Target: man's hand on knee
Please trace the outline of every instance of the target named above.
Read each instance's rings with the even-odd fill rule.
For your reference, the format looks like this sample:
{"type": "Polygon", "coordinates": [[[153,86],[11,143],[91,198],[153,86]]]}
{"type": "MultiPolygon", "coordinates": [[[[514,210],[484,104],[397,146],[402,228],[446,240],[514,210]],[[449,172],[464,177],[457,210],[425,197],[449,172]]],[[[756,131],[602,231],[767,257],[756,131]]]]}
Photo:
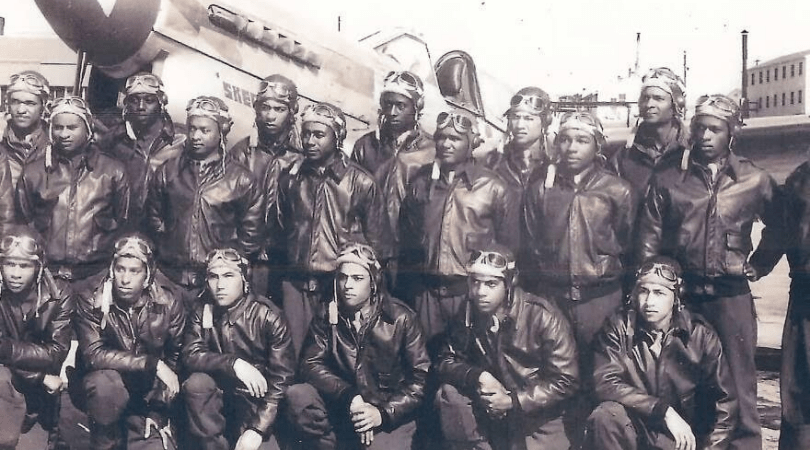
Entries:
{"type": "Polygon", "coordinates": [[[247,388],[252,396],[258,398],[264,397],[267,392],[268,388],[267,382],[263,374],[251,364],[241,359],[237,359],[233,366],[236,376],[247,388]]]}
{"type": "Polygon", "coordinates": [[[689,424],[671,407],[669,407],[666,412],[664,418],[666,426],[674,438],[676,446],[676,450],[696,450],[696,440],[689,424]]]}

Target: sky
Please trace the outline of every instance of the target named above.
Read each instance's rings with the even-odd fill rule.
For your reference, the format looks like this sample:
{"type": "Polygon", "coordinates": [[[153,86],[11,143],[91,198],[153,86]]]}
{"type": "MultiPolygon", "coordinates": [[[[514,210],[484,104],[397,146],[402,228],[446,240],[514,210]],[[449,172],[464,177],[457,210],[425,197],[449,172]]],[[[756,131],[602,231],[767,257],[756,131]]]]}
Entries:
{"type": "MultiPolygon", "coordinates": [[[[764,61],[784,54],[810,49],[810,35],[807,31],[810,17],[810,2],[799,0],[683,0],[677,1],[605,0],[387,0],[297,0],[286,2],[268,0],[285,9],[307,15],[313,26],[337,30],[337,17],[341,16],[341,32],[352,38],[360,38],[380,29],[401,27],[419,32],[428,44],[434,61],[448,50],[466,50],[475,59],[477,67],[515,89],[528,85],[540,86],[555,96],[592,91],[626,73],[635,63],[636,33],[640,33],[640,68],[642,72],[651,67],[667,66],[682,74],[684,50],[687,55],[687,97],[692,100],[705,93],[726,93],[739,86],[741,66],[741,30],[749,31],[749,68],[758,60],[764,61]]],[[[6,35],[48,34],[51,30],[32,1],[16,2],[5,0],[0,7],[0,16],[6,17],[6,35]]]]}

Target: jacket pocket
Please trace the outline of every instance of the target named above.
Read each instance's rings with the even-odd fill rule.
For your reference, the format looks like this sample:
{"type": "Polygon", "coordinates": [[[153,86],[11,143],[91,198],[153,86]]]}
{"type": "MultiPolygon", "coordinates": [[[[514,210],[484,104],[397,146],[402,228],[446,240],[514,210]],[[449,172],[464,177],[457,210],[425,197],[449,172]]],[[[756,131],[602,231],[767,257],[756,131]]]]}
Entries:
{"type": "Polygon", "coordinates": [[[377,372],[377,380],[378,388],[382,391],[389,391],[393,390],[397,388],[399,384],[396,375],[389,373],[377,372]]]}
{"type": "Polygon", "coordinates": [[[734,232],[726,232],[725,237],[725,245],[726,249],[725,262],[725,272],[730,275],[745,276],[745,267],[747,263],[747,258],[752,248],[750,236],[745,236],[740,233],[734,232]]]}

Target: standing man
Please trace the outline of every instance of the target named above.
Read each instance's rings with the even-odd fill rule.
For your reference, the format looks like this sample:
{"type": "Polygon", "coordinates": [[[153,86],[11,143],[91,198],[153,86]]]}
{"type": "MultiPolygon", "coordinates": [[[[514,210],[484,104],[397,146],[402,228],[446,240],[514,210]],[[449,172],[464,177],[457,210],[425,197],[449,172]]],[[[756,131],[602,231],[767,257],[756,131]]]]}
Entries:
{"type": "Polygon", "coordinates": [[[59,438],[57,430],[61,392],[65,386],[59,372],[70,347],[70,318],[73,313],[73,298],[66,283],[55,281],[46,267],[44,244],[33,231],[24,226],[15,226],[8,229],[0,241],[0,333],[0,410],[4,416],[0,423],[0,449],[15,450],[20,435],[28,431],[38,422],[49,434],[48,449],[65,449],[65,444],[59,438]]]}
{"type": "Polygon", "coordinates": [[[6,111],[9,117],[0,145],[0,151],[8,158],[11,171],[11,185],[15,187],[24,165],[44,155],[45,149],[49,143],[47,124],[44,120],[50,98],[50,88],[48,80],[38,72],[27,70],[11,76],[8,88],[6,90],[6,111]]]}
{"type": "Polygon", "coordinates": [[[662,161],[671,157],[678,158],[686,148],[689,135],[687,127],[683,121],[686,107],[685,86],[681,78],[668,67],[652,68],[642,79],[642,87],[638,102],[640,120],[633,138],[626,147],[620,149],[609,159],[609,164],[616,174],[626,180],[632,185],[638,200],[642,202],[654,170],[662,161]]]}
{"type": "Polygon", "coordinates": [[[236,143],[229,152],[229,156],[249,168],[260,185],[266,197],[265,232],[259,257],[252,267],[254,289],[261,295],[266,295],[279,305],[282,298],[281,284],[286,263],[286,243],[283,238],[278,209],[278,190],[281,177],[294,165],[302,161],[295,124],[295,116],[299,109],[297,87],[293,81],[279,74],[274,74],[265,78],[260,84],[257,96],[254,102],[255,120],[253,131],[248,137],[236,143]]]}
{"type": "MultiPolygon", "coordinates": [[[[420,127],[419,122],[424,106],[424,88],[421,79],[413,73],[406,71],[392,71],[384,78],[378,114],[379,129],[365,135],[356,142],[351,158],[373,174],[380,188],[386,215],[394,240],[398,237],[398,221],[402,201],[406,194],[409,183],[420,168],[433,162],[436,154],[434,140],[420,127]]],[[[394,288],[393,293],[405,300],[411,300],[407,287],[418,281],[413,267],[398,267],[394,264],[389,264],[386,273],[390,287],[394,288]]]]}
{"type": "Polygon", "coordinates": [[[292,386],[287,392],[288,410],[304,448],[321,450],[410,448],[416,428],[415,415],[424,398],[425,383],[430,365],[423,336],[414,312],[401,302],[390,297],[385,290],[380,265],[372,248],[363,244],[349,244],[341,250],[337,260],[336,301],[330,306],[328,316],[315,319],[305,342],[299,370],[304,383],[292,386]]]}
{"type": "Polygon", "coordinates": [[[408,189],[400,215],[400,256],[404,265],[419,267],[422,275],[420,285],[416,287],[416,311],[428,341],[442,332],[457,313],[467,294],[466,263],[470,253],[476,248],[493,241],[516,248],[518,235],[519,200],[497,174],[483,166],[474,164],[471,153],[479,144],[480,139],[474,117],[462,110],[440,113],[437,118],[437,129],[434,136],[438,156],[432,165],[425,166],[417,172],[408,189]]]}
{"type": "Polygon", "coordinates": [[[79,295],[75,325],[79,341],[77,372],[82,378],[76,380],[82,401],[90,419],[90,441],[93,449],[110,450],[119,448],[125,441],[128,448],[160,450],[175,449],[176,445],[169,422],[173,401],[179,391],[178,364],[182,342],[185,317],[182,303],[175,300],[170,289],[158,283],[152,245],[138,234],[123,236],[116,241],[109,271],[97,286],[79,295]],[[123,428],[125,436],[119,434],[123,428]]]}
{"type": "Polygon", "coordinates": [[[308,106],[302,116],[302,138],[305,160],[299,165],[294,166],[283,176],[280,188],[280,210],[286,241],[289,266],[288,279],[283,282],[284,312],[291,328],[292,337],[298,354],[312,318],[321,315],[325,300],[331,297],[333,279],[339,248],[349,242],[359,242],[371,245],[383,261],[389,258],[391,245],[387,223],[378,186],[371,175],[343,154],[341,147],[346,135],[345,117],[339,107],[326,103],[308,106]]]}
{"type": "Polygon", "coordinates": [[[174,125],[166,109],[168,98],[164,90],[162,81],[158,76],[148,72],[141,72],[131,76],[126,80],[124,93],[123,124],[119,129],[113,130],[109,139],[112,154],[125,163],[131,188],[130,203],[130,216],[135,220],[142,220],[149,182],[158,167],[168,160],[179,156],[182,151],[185,138],[183,134],[175,134],[174,125]]]}
{"type": "Polygon", "coordinates": [[[186,108],[188,135],[182,155],[169,161],[157,170],[149,190],[145,211],[148,232],[160,250],[158,254],[158,264],[161,270],[176,286],[176,295],[190,308],[204,285],[205,257],[211,250],[224,246],[233,246],[248,255],[255,255],[260,249],[265,209],[264,196],[250,171],[240,163],[224,158],[225,139],[233,123],[227,105],[217,97],[201,96],[191,100],[186,108]]]}
{"type": "Polygon", "coordinates": [[[567,450],[570,443],[564,432],[562,413],[566,402],[576,391],[578,382],[577,349],[570,326],[560,311],[545,299],[529,294],[515,285],[517,278],[516,261],[511,251],[499,245],[489,245],[472,254],[468,264],[469,300],[451,325],[441,351],[437,368],[441,386],[436,400],[445,441],[449,449],[551,449],[567,450]]]}
{"type": "Polygon", "coordinates": [[[720,341],[706,320],[683,309],[680,298],[682,285],[680,265],[671,258],[658,256],[650,259],[640,267],[628,307],[616,312],[605,324],[595,341],[595,368],[594,377],[597,397],[602,402],[589,416],[585,449],[600,450],[711,449],[728,449],[737,419],[737,404],[731,376],[720,341]]]}
{"type": "Polygon", "coordinates": [[[207,450],[256,450],[270,436],[284,392],[291,383],[295,372],[295,357],[289,331],[280,310],[267,299],[253,293],[248,282],[248,260],[235,249],[223,248],[212,251],[206,259],[207,275],[207,291],[196,307],[186,330],[183,362],[190,375],[182,385],[182,393],[186,408],[188,433],[192,440],[187,448],[207,450]]]}
{"type": "Polygon", "coordinates": [[[51,143],[42,156],[24,166],[17,186],[16,199],[21,219],[30,224],[43,236],[51,270],[55,276],[72,282],[76,292],[83,290],[75,285],[104,270],[116,235],[127,223],[130,188],[123,163],[101,151],[93,142],[93,117],[85,101],[79,97],[62,97],[54,102],[51,111],[51,143]]]}
{"type": "Polygon", "coordinates": [[[676,160],[661,168],[652,180],[639,220],[639,261],[658,255],[671,256],[683,266],[687,306],[707,319],[717,331],[728,359],[739,402],[740,420],[732,439],[732,449],[761,449],[760,427],[756,399],[757,385],[754,355],[756,347],[756,318],[749,282],[769,272],[781,256],[782,249],[779,243],[784,235],[781,204],[775,182],[768,174],[732,151],[733,138],[743,124],[736,102],[722,95],[702,96],[698,101],[692,121],[692,147],[685,169],[676,160]],[[764,222],[763,238],[756,252],[748,259],[752,250],[751,233],[753,222],[758,218],[764,222]]]}

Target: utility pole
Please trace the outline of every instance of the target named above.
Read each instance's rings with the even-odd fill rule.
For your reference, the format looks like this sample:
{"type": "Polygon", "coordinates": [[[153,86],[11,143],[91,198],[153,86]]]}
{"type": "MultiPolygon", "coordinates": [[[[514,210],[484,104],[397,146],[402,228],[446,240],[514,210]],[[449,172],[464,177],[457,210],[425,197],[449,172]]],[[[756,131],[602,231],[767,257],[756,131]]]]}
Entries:
{"type": "Polygon", "coordinates": [[[741,96],[742,118],[749,118],[748,97],[748,90],[747,88],[748,84],[747,69],[748,47],[748,33],[746,29],[741,32],[742,38],[742,63],[741,86],[741,96]]]}
{"type": "Polygon", "coordinates": [[[342,19],[340,15],[338,15],[337,20],[337,31],[340,32],[341,32],[341,21],[342,19]]]}
{"type": "Polygon", "coordinates": [[[635,60],[634,73],[638,74],[639,73],[640,55],[640,32],[637,32],[636,39],[636,51],[635,60]]]}
{"type": "Polygon", "coordinates": [[[687,53],[685,49],[683,52],[683,81],[686,86],[687,78],[687,73],[688,69],[687,62],[687,53]]]}

